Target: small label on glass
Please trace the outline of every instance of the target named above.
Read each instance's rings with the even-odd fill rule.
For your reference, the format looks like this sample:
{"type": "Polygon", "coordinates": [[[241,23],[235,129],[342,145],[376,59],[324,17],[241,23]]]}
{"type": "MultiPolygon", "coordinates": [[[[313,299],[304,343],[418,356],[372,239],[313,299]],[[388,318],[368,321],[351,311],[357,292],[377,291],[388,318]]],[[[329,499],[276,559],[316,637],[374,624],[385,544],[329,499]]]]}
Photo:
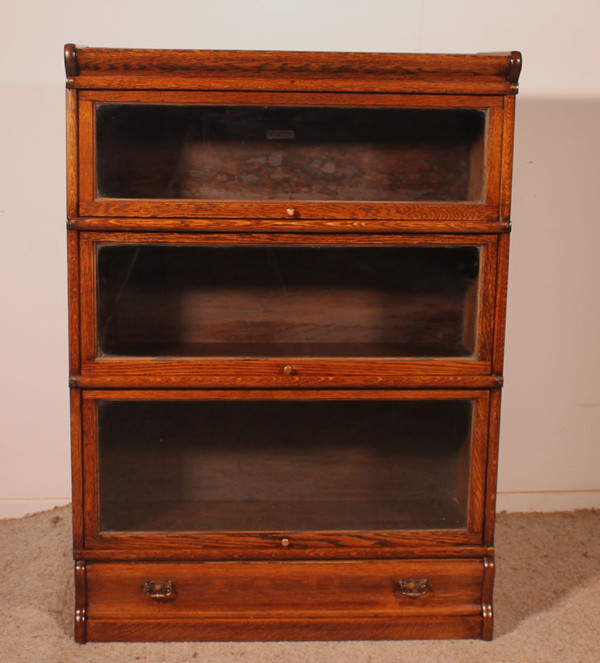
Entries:
{"type": "Polygon", "coordinates": [[[291,140],[295,138],[295,130],[275,129],[266,129],[266,138],[269,140],[291,140]]]}

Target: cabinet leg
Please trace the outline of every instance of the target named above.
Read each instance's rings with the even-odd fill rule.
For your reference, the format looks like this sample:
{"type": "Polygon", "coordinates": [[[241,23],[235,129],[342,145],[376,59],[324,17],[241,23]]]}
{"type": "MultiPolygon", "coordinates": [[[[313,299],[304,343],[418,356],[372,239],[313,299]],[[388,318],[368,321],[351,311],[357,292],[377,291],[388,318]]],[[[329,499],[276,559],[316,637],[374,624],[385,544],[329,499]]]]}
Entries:
{"type": "Polygon", "coordinates": [[[493,636],[493,587],[495,570],[494,559],[491,557],[484,557],[484,571],[482,593],[482,639],[487,640],[492,640],[493,636]]]}
{"type": "Polygon", "coordinates": [[[86,586],[86,563],[83,561],[77,561],[75,564],[75,604],[74,627],[74,638],[77,643],[83,644],[87,641],[86,628],[87,587],[86,586]]]}

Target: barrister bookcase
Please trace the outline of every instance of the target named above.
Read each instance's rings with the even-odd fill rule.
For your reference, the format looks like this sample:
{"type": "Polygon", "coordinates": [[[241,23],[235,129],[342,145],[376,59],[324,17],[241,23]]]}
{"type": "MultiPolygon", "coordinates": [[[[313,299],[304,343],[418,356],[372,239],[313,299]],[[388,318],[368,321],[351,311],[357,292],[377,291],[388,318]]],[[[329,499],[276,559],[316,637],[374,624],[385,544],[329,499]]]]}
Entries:
{"type": "Polygon", "coordinates": [[[67,179],[76,640],[312,640],[492,637],[493,539],[509,237],[514,106],[521,54],[441,55],[95,49],[67,45],[67,179]]]}

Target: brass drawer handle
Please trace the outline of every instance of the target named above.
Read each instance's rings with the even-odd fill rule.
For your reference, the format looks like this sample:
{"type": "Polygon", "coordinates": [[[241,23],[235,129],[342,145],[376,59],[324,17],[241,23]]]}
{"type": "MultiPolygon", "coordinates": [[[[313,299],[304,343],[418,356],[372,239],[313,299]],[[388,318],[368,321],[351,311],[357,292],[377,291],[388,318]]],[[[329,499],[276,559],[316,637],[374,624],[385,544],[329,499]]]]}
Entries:
{"type": "Polygon", "coordinates": [[[177,594],[174,583],[170,580],[164,582],[160,582],[145,580],[142,585],[143,592],[149,599],[160,601],[173,600],[177,598],[177,594]]]}
{"type": "Polygon", "coordinates": [[[418,598],[423,596],[431,590],[428,578],[408,578],[406,579],[399,579],[397,582],[398,590],[405,596],[412,598],[418,598]]]}

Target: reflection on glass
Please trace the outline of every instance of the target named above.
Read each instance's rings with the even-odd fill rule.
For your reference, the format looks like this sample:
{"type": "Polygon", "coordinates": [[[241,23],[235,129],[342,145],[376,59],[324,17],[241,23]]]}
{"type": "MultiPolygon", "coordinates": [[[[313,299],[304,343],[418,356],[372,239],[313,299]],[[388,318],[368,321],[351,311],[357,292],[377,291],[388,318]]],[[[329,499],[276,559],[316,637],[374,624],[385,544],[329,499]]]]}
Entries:
{"type": "Polygon", "coordinates": [[[194,531],[236,531],[458,529],[466,527],[472,410],[471,400],[435,401],[100,401],[99,406],[99,469],[100,531],[155,532],[194,531]]]}
{"type": "Polygon", "coordinates": [[[475,110],[419,110],[382,108],[169,106],[98,104],[96,110],[97,197],[104,198],[231,200],[394,201],[481,201],[484,177],[485,112],[475,110]]]}
{"type": "Polygon", "coordinates": [[[229,246],[103,245],[98,248],[97,336],[100,354],[122,356],[288,356],[445,357],[472,356],[476,351],[477,296],[479,276],[479,247],[429,247],[229,246]]]}

